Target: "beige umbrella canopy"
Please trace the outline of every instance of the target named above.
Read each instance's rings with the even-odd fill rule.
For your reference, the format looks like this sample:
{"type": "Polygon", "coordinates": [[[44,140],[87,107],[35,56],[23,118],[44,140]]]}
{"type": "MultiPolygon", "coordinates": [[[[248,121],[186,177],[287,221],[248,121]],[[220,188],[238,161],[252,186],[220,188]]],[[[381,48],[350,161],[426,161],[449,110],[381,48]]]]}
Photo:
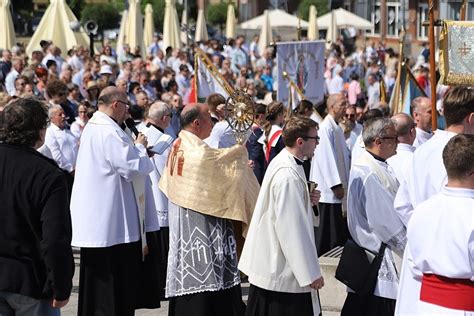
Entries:
{"type": "MultiPolygon", "coordinates": [[[[182,14],[181,25],[188,27],[187,11],[188,10],[184,9],[182,14]]],[[[180,36],[181,41],[183,44],[188,42],[187,41],[188,37],[186,31],[181,31],[180,36]]]]}
{"type": "Polygon", "coordinates": [[[208,39],[208,32],[203,8],[198,11],[198,16],[196,25],[195,40],[196,42],[203,41],[207,41],[208,39]]]}
{"type": "Polygon", "coordinates": [[[122,12],[122,16],[120,26],[119,33],[117,41],[117,47],[116,49],[118,54],[124,53],[123,52],[123,46],[125,42],[126,33],[128,18],[128,12],[129,11],[125,10],[122,12]]]}
{"type": "Polygon", "coordinates": [[[328,29],[331,24],[331,16],[334,15],[336,19],[336,24],[337,28],[347,28],[352,27],[356,29],[366,30],[369,29],[373,29],[374,25],[369,21],[363,18],[344,9],[340,8],[332,11],[318,18],[317,19],[317,24],[320,29],[328,29]]]}
{"type": "Polygon", "coordinates": [[[233,5],[229,4],[228,7],[227,13],[226,28],[226,38],[235,38],[235,31],[236,23],[235,10],[233,5]]]}
{"type": "Polygon", "coordinates": [[[264,13],[265,18],[264,22],[262,26],[259,38],[258,46],[260,55],[261,54],[263,54],[264,50],[268,47],[273,40],[272,29],[270,23],[269,13],[266,9],[264,13]]]}
{"type": "Polygon", "coordinates": [[[144,46],[143,35],[143,16],[141,12],[140,4],[140,0],[129,0],[129,8],[127,26],[125,38],[124,42],[130,46],[132,52],[135,52],[136,47],[140,47],[140,55],[145,58],[146,54],[146,50],[144,46]]]}
{"type": "Polygon", "coordinates": [[[331,17],[329,27],[327,30],[326,39],[326,48],[329,49],[332,43],[335,43],[337,39],[337,20],[335,12],[335,10],[334,9],[331,13],[331,17]]]}
{"type": "Polygon", "coordinates": [[[26,49],[26,54],[31,55],[33,51],[42,49],[39,44],[41,40],[51,40],[55,45],[61,49],[63,57],[65,57],[68,50],[77,45],[81,45],[87,47],[89,46],[89,39],[85,31],[81,27],[79,32],[73,32],[70,27],[71,23],[78,21],[64,0],[51,0],[51,2],[44,14],[26,49]]]}
{"type": "MultiPolygon", "coordinates": [[[[269,17],[272,22],[272,27],[277,28],[282,27],[288,27],[295,28],[300,25],[302,29],[306,29],[310,26],[307,21],[301,20],[297,17],[290,14],[285,11],[278,9],[274,9],[267,12],[269,17]]],[[[265,22],[265,13],[261,15],[243,22],[239,25],[242,30],[255,30],[260,29],[265,22]]]]}
{"type": "Polygon", "coordinates": [[[165,14],[164,18],[163,33],[163,48],[165,49],[168,47],[177,48],[181,48],[180,34],[180,30],[177,13],[175,5],[175,0],[166,0],[165,14]]]}
{"type": "Polygon", "coordinates": [[[315,6],[311,4],[309,12],[309,20],[308,35],[308,39],[311,40],[318,40],[319,38],[319,33],[317,21],[317,11],[315,6]]]}
{"type": "Polygon", "coordinates": [[[13,47],[16,43],[16,39],[15,32],[10,11],[10,4],[11,4],[10,0],[0,0],[0,48],[9,49],[13,47]]]}
{"type": "Polygon", "coordinates": [[[154,28],[153,13],[153,9],[151,4],[147,4],[145,8],[145,13],[144,34],[144,45],[146,50],[148,50],[148,48],[153,42],[154,28]]]}

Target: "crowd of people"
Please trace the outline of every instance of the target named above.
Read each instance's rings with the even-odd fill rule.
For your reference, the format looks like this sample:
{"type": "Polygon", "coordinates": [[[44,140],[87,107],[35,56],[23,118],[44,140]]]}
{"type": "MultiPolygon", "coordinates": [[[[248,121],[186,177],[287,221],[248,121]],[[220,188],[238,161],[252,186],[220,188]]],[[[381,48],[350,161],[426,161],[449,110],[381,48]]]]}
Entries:
{"type": "MultiPolygon", "coordinates": [[[[128,45],[115,48],[105,41],[100,53],[91,54],[86,47],[74,47],[65,54],[53,43],[42,40],[40,48],[28,57],[21,46],[2,50],[0,72],[0,205],[0,314],[57,315],[70,297],[74,267],[71,245],[80,249],[80,269],[78,315],[132,315],[140,308],[159,308],[161,300],[169,300],[169,315],[319,315],[322,311],[317,291],[325,285],[318,257],[352,240],[360,249],[381,256],[374,275],[366,280],[371,288],[367,294],[350,285],[341,315],[409,315],[455,314],[460,311],[473,312],[474,248],[472,217],[474,193],[474,91],[469,87],[439,87],[437,96],[431,96],[426,63],[429,53],[424,49],[413,67],[417,81],[428,97],[413,98],[409,113],[393,113],[381,94],[392,95],[397,71],[398,56],[392,49],[372,43],[349,54],[338,39],[325,54],[325,101],[318,105],[302,99],[294,110],[276,99],[276,68],[274,47],[258,52],[258,35],[249,44],[242,35],[224,45],[214,40],[199,44],[231,86],[246,91],[255,103],[255,120],[243,144],[239,143],[226,119],[224,95],[213,93],[202,103],[191,102],[194,45],[187,50],[164,48],[158,35],[144,57],[133,53],[128,45]],[[436,98],[443,129],[432,130],[431,98],[436,98]],[[242,301],[241,280],[247,277],[251,287],[247,304],[242,301]],[[173,139],[167,145],[158,144],[164,134],[173,139]]],[[[360,274],[355,265],[352,275],[360,274]]]]}

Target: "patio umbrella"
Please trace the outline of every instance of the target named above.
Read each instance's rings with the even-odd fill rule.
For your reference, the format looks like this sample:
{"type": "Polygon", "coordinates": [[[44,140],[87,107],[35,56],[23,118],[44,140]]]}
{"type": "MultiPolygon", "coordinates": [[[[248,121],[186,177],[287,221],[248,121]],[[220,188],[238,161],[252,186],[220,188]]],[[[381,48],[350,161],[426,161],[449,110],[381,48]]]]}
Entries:
{"type": "MultiPolygon", "coordinates": [[[[282,10],[278,9],[270,10],[269,9],[268,14],[269,18],[271,21],[273,28],[284,27],[289,27],[294,28],[298,27],[299,22],[302,29],[308,29],[309,25],[307,21],[303,20],[299,20],[298,17],[292,15],[282,10]]],[[[265,13],[261,15],[241,23],[239,26],[242,30],[257,30],[262,27],[266,20],[265,13]]]]}
{"type": "MultiPolygon", "coordinates": [[[[188,10],[184,9],[182,14],[181,25],[182,26],[184,26],[189,27],[188,22],[187,15],[187,11],[188,10]]],[[[183,44],[187,43],[188,36],[187,35],[186,31],[181,31],[181,41],[183,44]]]]}
{"type": "Polygon", "coordinates": [[[180,29],[179,24],[178,17],[175,5],[175,0],[166,0],[165,15],[164,19],[163,32],[163,48],[165,49],[168,47],[177,48],[181,48],[180,33],[180,29]]]}
{"type": "Polygon", "coordinates": [[[117,44],[116,49],[118,55],[124,54],[123,53],[123,46],[125,42],[126,33],[128,17],[128,10],[123,10],[122,15],[120,26],[119,33],[117,40],[117,44]]]}
{"type": "Polygon", "coordinates": [[[311,4],[309,12],[309,20],[308,35],[307,35],[309,40],[318,40],[319,38],[319,33],[317,21],[317,11],[315,6],[311,4]]]}
{"type": "Polygon", "coordinates": [[[146,57],[146,51],[143,40],[144,36],[143,21],[143,16],[141,12],[140,0],[129,0],[129,8],[127,25],[126,32],[125,42],[129,45],[132,52],[135,52],[136,47],[140,48],[139,52],[142,57],[146,57]]]}
{"type": "Polygon", "coordinates": [[[228,7],[227,13],[226,28],[226,38],[235,38],[235,29],[236,23],[235,10],[233,5],[229,4],[228,7]]]}
{"type": "Polygon", "coordinates": [[[268,47],[273,40],[272,29],[270,22],[269,14],[268,10],[265,10],[264,14],[265,16],[265,20],[263,25],[262,26],[259,38],[258,46],[260,55],[261,54],[263,54],[264,50],[268,47]]]}
{"type": "Polygon", "coordinates": [[[331,18],[330,23],[331,21],[329,28],[327,29],[326,40],[326,48],[329,49],[332,43],[335,43],[337,39],[337,21],[335,11],[334,13],[334,9],[331,13],[331,18]]]}
{"type": "Polygon", "coordinates": [[[145,13],[144,34],[144,41],[145,49],[148,50],[148,47],[152,44],[153,40],[154,31],[153,10],[152,6],[151,4],[147,4],[145,8],[145,13]]]}
{"type": "Polygon", "coordinates": [[[318,18],[317,19],[317,24],[320,29],[328,29],[331,23],[331,17],[334,13],[336,20],[336,25],[338,29],[352,27],[356,29],[366,30],[371,29],[375,26],[371,22],[363,18],[344,9],[340,8],[328,13],[318,18]]]}
{"type": "Polygon", "coordinates": [[[40,43],[41,40],[48,40],[52,41],[54,45],[60,48],[64,58],[66,55],[67,51],[75,46],[80,45],[87,47],[89,46],[89,40],[88,36],[81,26],[80,32],[73,32],[70,27],[72,22],[79,22],[64,0],[52,0],[49,5],[42,18],[26,49],[26,53],[30,56],[34,50],[41,50],[40,43]]]}
{"type": "Polygon", "coordinates": [[[208,35],[206,22],[203,8],[198,11],[198,16],[196,25],[195,40],[196,42],[203,41],[207,41],[208,39],[208,35]]]}
{"type": "Polygon", "coordinates": [[[16,43],[16,37],[12,19],[10,8],[10,0],[0,0],[0,29],[2,30],[0,33],[0,48],[7,49],[11,49],[16,43]]]}

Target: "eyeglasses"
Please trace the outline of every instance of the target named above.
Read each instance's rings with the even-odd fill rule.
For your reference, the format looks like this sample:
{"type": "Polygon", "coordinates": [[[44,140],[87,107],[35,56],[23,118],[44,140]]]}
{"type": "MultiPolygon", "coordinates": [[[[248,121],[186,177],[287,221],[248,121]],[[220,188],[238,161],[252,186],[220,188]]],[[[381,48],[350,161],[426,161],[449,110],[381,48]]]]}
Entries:
{"type": "Polygon", "coordinates": [[[345,117],[348,118],[355,118],[356,115],[354,114],[345,114],[345,117]]]}
{"type": "Polygon", "coordinates": [[[310,139],[314,139],[319,142],[320,138],[319,136],[311,137],[313,136],[306,136],[308,135],[300,137],[303,138],[305,140],[310,139]]]}
{"type": "Polygon", "coordinates": [[[119,100],[116,100],[117,103],[122,103],[123,104],[128,108],[132,107],[130,106],[132,105],[128,102],[123,101],[119,100]]]}

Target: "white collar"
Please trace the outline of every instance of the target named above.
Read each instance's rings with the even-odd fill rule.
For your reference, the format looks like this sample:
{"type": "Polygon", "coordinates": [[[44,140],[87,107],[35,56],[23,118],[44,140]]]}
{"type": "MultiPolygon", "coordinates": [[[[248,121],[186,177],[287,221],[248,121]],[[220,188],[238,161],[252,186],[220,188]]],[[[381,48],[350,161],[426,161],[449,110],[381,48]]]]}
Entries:
{"type": "Polygon", "coordinates": [[[409,152],[414,152],[416,148],[416,147],[413,146],[409,144],[403,143],[399,143],[397,146],[397,151],[399,150],[409,152]]]}
{"type": "Polygon", "coordinates": [[[467,198],[474,199],[474,191],[473,189],[463,188],[456,188],[445,186],[444,185],[441,192],[445,195],[456,197],[463,197],[467,198]]]}

